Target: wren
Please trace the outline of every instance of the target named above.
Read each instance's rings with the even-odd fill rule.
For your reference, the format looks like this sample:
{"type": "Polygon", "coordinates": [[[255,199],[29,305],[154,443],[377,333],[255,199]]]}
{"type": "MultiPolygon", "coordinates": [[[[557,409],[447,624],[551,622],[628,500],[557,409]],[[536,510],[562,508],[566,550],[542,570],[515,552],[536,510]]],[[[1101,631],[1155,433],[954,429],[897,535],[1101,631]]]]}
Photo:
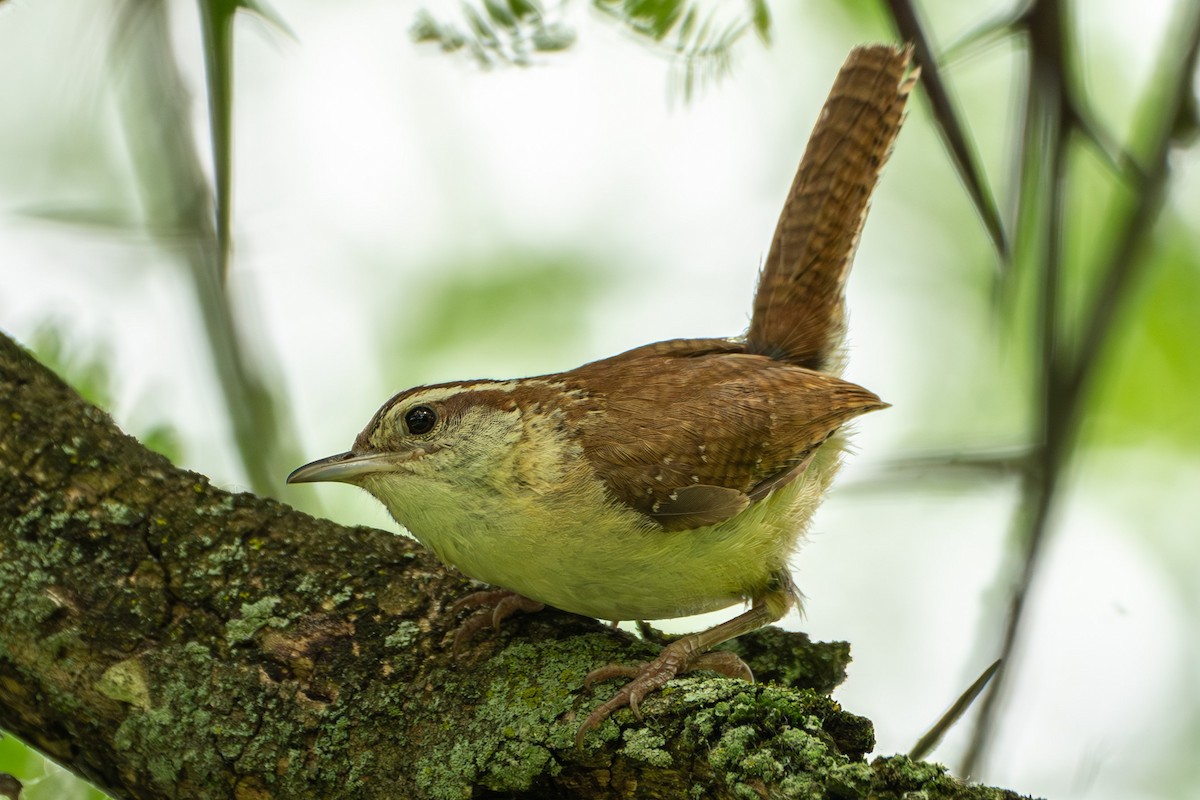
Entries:
{"type": "Polygon", "coordinates": [[[742,337],[670,340],[644,346],[565,372],[512,380],[471,380],[408,389],[387,400],[347,451],[298,468],[288,482],[339,481],[357,485],[378,498],[401,525],[447,564],[499,590],[470,596],[462,604],[494,606],[486,621],[549,606],[605,620],[643,620],[682,617],[749,602],[749,609],[723,623],[672,642],[650,664],[602,666],[584,682],[627,676],[629,682],[582,723],[577,741],[622,706],[632,707],[680,672],[702,668],[751,679],[750,670],[731,653],[707,652],[715,645],[779,619],[799,601],[787,564],[840,464],[849,420],[887,405],[871,392],[839,377],[844,364],[844,287],[873,190],[902,123],[906,99],[916,79],[907,47],[867,46],[853,49],[838,75],[808,144],[761,271],[749,329],[742,337]]]}

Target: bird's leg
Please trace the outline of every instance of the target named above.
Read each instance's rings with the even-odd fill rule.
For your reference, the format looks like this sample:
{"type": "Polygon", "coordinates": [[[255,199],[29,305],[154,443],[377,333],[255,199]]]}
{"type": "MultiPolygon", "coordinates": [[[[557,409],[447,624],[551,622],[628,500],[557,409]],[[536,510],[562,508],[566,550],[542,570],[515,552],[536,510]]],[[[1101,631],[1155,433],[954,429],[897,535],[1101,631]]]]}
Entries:
{"type": "Polygon", "coordinates": [[[501,589],[494,589],[474,592],[459,599],[450,608],[450,613],[454,615],[465,609],[479,608],[481,610],[464,620],[455,631],[451,652],[457,657],[462,646],[472,638],[475,633],[489,626],[499,631],[501,623],[507,618],[518,612],[535,612],[544,609],[544,604],[509,590],[501,589]]]}
{"type": "Polygon", "coordinates": [[[598,668],[587,675],[584,681],[585,687],[610,678],[625,677],[631,679],[612,698],[595,709],[581,725],[576,735],[577,746],[581,746],[588,731],[595,729],[615,711],[628,705],[635,717],[641,719],[639,704],[645,697],[679,674],[695,670],[711,670],[729,677],[753,681],[752,670],[735,654],[727,651],[706,652],[720,643],[757,629],[782,617],[796,602],[796,590],[788,575],[780,574],[770,589],[755,597],[751,609],[730,620],[703,631],[685,636],[667,645],[654,661],[633,665],[611,664],[598,668]]]}

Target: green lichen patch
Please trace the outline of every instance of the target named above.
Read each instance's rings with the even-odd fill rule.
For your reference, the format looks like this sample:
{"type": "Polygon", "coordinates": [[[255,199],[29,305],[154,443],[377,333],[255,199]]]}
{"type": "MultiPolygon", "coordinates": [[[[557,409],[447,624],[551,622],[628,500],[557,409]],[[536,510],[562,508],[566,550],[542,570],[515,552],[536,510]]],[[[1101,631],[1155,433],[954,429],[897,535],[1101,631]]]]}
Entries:
{"type": "Polygon", "coordinates": [[[814,792],[833,783],[845,790],[847,797],[864,796],[858,790],[870,785],[871,769],[861,761],[862,752],[844,752],[826,727],[835,720],[848,727],[855,723],[870,735],[870,722],[845,713],[832,699],[808,690],[798,692],[731,681],[691,677],[673,680],[668,698],[681,704],[671,716],[685,720],[682,740],[693,740],[697,750],[704,750],[715,771],[715,780],[734,796],[757,797],[762,786],[783,786],[781,797],[812,797],[814,792]]]}
{"type": "MultiPolygon", "coordinates": [[[[829,744],[827,738],[795,727],[778,730],[773,734],[749,723],[725,729],[710,750],[710,762],[720,775],[721,781],[735,796],[755,796],[755,788],[764,784],[779,785],[782,791],[781,797],[812,797],[814,787],[829,787],[832,781],[839,786],[867,788],[870,783],[870,768],[861,762],[852,763],[829,744]]],[[[863,793],[851,790],[849,797],[866,797],[863,793]]]]}
{"type": "Polygon", "coordinates": [[[433,675],[428,682],[471,709],[472,720],[450,735],[445,744],[419,763],[419,783],[430,798],[465,798],[476,786],[500,793],[535,791],[579,756],[613,758],[614,776],[653,772],[662,780],[688,780],[677,768],[704,752],[715,773],[691,787],[706,796],[716,784],[726,796],[759,797],[763,786],[785,786],[783,797],[812,797],[832,783],[846,797],[863,796],[872,779],[871,768],[861,760],[863,749],[841,749],[842,738],[829,735],[828,725],[855,732],[852,742],[873,741],[870,722],[844,712],[836,702],[823,695],[695,675],[675,679],[643,702],[644,721],[635,721],[625,708],[589,736],[583,753],[574,749],[574,733],[589,709],[609,697],[618,684],[606,682],[581,695],[582,679],[592,668],[613,658],[612,638],[600,635],[581,635],[557,641],[511,644],[487,661],[488,685],[471,686],[470,669],[433,675]]]}
{"type": "Polygon", "coordinates": [[[401,649],[409,647],[416,639],[420,634],[420,627],[416,622],[409,620],[403,620],[397,625],[396,630],[385,638],[385,644],[388,648],[401,649]]]}
{"type": "Polygon", "coordinates": [[[470,705],[473,715],[459,736],[449,737],[447,746],[435,747],[417,766],[429,797],[441,800],[469,796],[473,785],[497,792],[527,792],[538,782],[558,774],[560,767],[554,752],[574,748],[574,726],[559,721],[574,709],[577,693],[592,661],[587,646],[574,637],[560,642],[510,644],[487,663],[487,672],[495,677],[486,687],[472,686],[469,671],[433,675],[431,682],[444,678],[444,693],[470,705]]]}
{"type": "Polygon", "coordinates": [[[141,709],[149,709],[151,704],[147,675],[144,666],[138,658],[130,658],[113,664],[103,673],[95,685],[96,690],[113,699],[130,704],[141,709]]]}
{"type": "MultiPolygon", "coordinates": [[[[113,741],[132,773],[143,775],[147,788],[164,796],[195,797],[231,796],[232,790],[213,781],[231,777],[230,764],[237,764],[237,772],[258,774],[268,780],[293,781],[289,796],[302,796],[301,788],[319,776],[305,773],[303,758],[280,775],[283,755],[314,728],[314,719],[295,714],[290,697],[292,686],[265,681],[258,669],[230,670],[219,654],[196,642],[176,647],[168,647],[142,658],[147,684],[152,688],[149,708],[133,707],[117,729],[113,741]]],[[[332,724],[323,726],[320,746],[336,727],[332,724]]],[[[342,763],[334,758],[327,763],[342,763]]]]}
{"type": "Polygon", "coordinates": [[[226,640],[230,647],[249,640],[262,628],[268,625],[279,627],[286,626],[288,620],[271,614],[281,601],[278,597],[268,596],[253,602],[241,604],[241,616],[226,622],[226,640]]]}
{"type": "Polygon", "coordinates": [[[812,642],[805,633],[788,631],[773,626],[769,626],[725,643],[717,649],[733,651],[751,667],[758,682],[776,684],[796,689],[810,689],[821,694],[829,694],[845,680],[848,666],[851,660],[849,643],[843,642],[812,642]]]}
{"type": "Polygon", "coordinates": [[[221,755],[214,745],[213,724],[222,716],[214,713],[209,695],[214,660],[207,649],[197,644],[188,644],[176,652],[164,652],[159,659],[163,666],[161,670],[154,664],[147,664],[148,682],[153,681],[156,688],[153,706],[144,710],[133,710],[120,725],[114,737],[114,745],[125,754],[136,771],[148,776],[153,787],[163,792],[179,792],[191,781],[221,774],[223,768],[221,755]]]}
{"type": "Polygon", "coordinates": [[[653,766],[665,768],[672,766],[674,760],[670,752],[665,748],[666,740],[664,736],[647,728],[629,728],[624,731],[622,735],[623,746],[621,751],[624,756],[653,766]]]}
{"type": "Polygon", "coordinates": [[[873,728],[868,720],[845,712],[837,702],[826,696],[809,690],[797,691],[731,680],[687,676],[675,679],[664,688],[662,696],[682,703],[675,712],[690,717],[692,732],[705,739],[727,726],[750,725],[781,731],[793,729],[819,735],[837,752],[852,760],[859,760],[874,747],[873,728]]]}
{"type": "Polygon", "coordinates": [[[965,784],[947,773],[945,767],[935,763],[916,761],[902,755],[885,758],[878,758],[871,763],[872,777],[871,797],[880,800],[909,800],[916,797],[922,800],[1021,800],[1022,796],[1008,790],[965,784]]]}

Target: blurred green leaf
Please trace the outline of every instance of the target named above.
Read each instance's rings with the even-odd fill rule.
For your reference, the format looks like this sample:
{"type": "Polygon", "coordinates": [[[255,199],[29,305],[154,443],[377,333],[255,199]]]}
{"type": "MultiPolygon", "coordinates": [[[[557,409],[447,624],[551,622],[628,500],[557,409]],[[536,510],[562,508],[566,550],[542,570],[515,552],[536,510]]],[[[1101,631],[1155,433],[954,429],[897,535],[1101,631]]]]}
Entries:
{"type": "Polygon", "coordinates": [[[696,8],[685,0],[595,0],[593,5],[620,20],[633,31],[656,40],[661,40],[681,21],[696,16],[696,8]]]}
{"type": "Polygon", "coordinates": [[[239,0],[238,6],[264,20],[278,31],[283,33],[293,40],[297,40],[297,36],[284,19],[274,8],[262,0],[239,0]]]}
{"type": "Polygon", "coordinates": [[[764,43],[770,44],[771,39],[771,31],[772,19],[769,7],[766,0],[751,0],[751,15],[753,22],[754,29],[764,43]]]}
{"type": "Polygon", "coordinates": [[[763,43],[770,42],[771,17],[765,0],[757,0],[743,4],[708,2],[701,0],[592,0],[594,7],[664,53],[674,63],[676,80],[685,99],[690,99],[702,85],[726,76],[731,69],[733,48],[748,30],[754,30],[763,43]]]}
{"type": "Polygon", "coordinates": [[[1200,330],[1200,263],[1195,231],[1177,219],[1152,241],[1145,281],[1117,324],[1120,329],[1099,369],[1094,417],[1086,431],[1089,442],[1105,445],[1138,446],[1154,445],[1166,447],[1193,454],[1200,449],[1200,416],[1197,412],[1197,399],[1200,395],[1200,360],[1197,356],[1200,330]]]}
{"type": "Polygon", "coordinates": [[[74,388],[85,400],[103,409],[111,409],[113,397],[113,381],[111,371],[113,356],[107,345],[93,343],[85,347],[68,345],[63,330],[64,324],[57,321],[45,321],[36,329],[30,341],[30,347],[39,360],[74,388]]]}
{"type": "Polygon", "coordinates": [[[510,6],[497,0],[483,0],[483,4],[489,17],[496,23],[511,31],[517,30],[517,15],[510,6]]]}
{"type": "Polygon", "coordinates": [[[30,218],[80,227],[107,230],[114,233],[127,233],[136,228],[138,221],[131,213],[129,208],[116,204],[85,205],[47,204],[26,205],[16,212],[30,218]]]}
{"type": "Polygon", "coordinates": [[[418,10],[409,29],[410,37],[417,43],[437,43],[444,52],[464,50],[483,68],[503,64],[523,66],[531,64],[533,53],[560,51],[570,46],[575,40],[574,30],[559,20],[548,17],[539,3],[531,0],[480,0],[480,7],[465,2],[461,7],[462,22],[441,20],[425,9],[418,10]]]}
{"type": "MultiPolygon", "coordinates": [[[[724,76],[730,69],[733,48],[747,31],[753,29],[763,43],[770,42],[772,19],[766,0],[751,0],[744,4],[719,3],[712,0],[591,0],[594,8],[673,61],[685,96],[690,97],[701,83],[724,76]]],[[[446,52],[466,51],[483,67],[500,64],[529,65],[534,52],[564,51],[576,41],[575,31],[562,20],[551,17],[535,0],[478,0],[478,6],[468,2],[461,6],[462,22],[437,18],[427,9],[419,9],[408,32],[415,42],[437,44],[446,52]]]]}
{"type": "Polygon", "coordinates": [[[483,263],[429,268],[430,276],[446,275],[422,289],[420,303],[412,304],[418,316],[405,322],[405,331],[398,331],[388,339],[402,343],[402,352],[386,354],[389,365],[403,364],[403,374],[396,377],[402,383],[411,383],[433,372],[431,365],[445,358],[464,353],[483,361],[510,357],[513,348],[525,358],[533,354],[570,353],[587,328],[584,310],[593,306],[601,285],[599,268],[580,257],[532,252],[512,252],[483,263]]]}
{"type": "Polygon", "coordinates": [[[415,43],[438,43],[444,51],[451,52],[461,49],[466,43],[465,37],[460,30],[451,24],[439,22],[431,13],[424,9],[418,9],[409,30],[410,35],[415,43]]]}
{"type": "Polygon", "coordinates": [[[169,424],[161,423],[151,427],[143,432],[138,437],[145,447],[164,456],[174,463],[180,463],[183,455],[183,442],[178,430],[169,424]]]}
{"type": "MultiPolygon", "coordinates": [[[[0,732],[0,773],[8,773],[17,778],[23,785],[20,795],[21,800],[106,800],[109,796],[43,757],[40,753],[13,737],[0,732]]],[[[5,795],[0,786],[0,798],[5,795]]]]}
{"type": "Polygon", "coordinates": [[[111,42],[114,82],[119,88],[117,109],[135,169],[136,189],[141,193],[147,231],[186,269],[204,325],[204,332],[248,483],[260,495],[279,496],[284,475],[298,461],[284,397],[270,392],[280,382],[269,375],[270,360],[258,358],[248,349],[224,282],[229,243],[229,227],[219,219],[228,217],[230,180],[220,172],[230,170],[232,90],[232,14],[237,10],[233,0],[202,5],[206,58],[217,60],[207,65],[217,186],[216,197],[201,163],[202,151],[194,136],[191,96],[170,35],[167,3],[135,3],[125,0],[123,20],[111,42]]]}
{"type": "Polygon", "coordinates": [[[43,759],[39,754],[23,745],[19,740],[7,735],[0,735],[0,772],[21,776],[24,782],[28,781],[30,776],[41,772],[43,759]]]}

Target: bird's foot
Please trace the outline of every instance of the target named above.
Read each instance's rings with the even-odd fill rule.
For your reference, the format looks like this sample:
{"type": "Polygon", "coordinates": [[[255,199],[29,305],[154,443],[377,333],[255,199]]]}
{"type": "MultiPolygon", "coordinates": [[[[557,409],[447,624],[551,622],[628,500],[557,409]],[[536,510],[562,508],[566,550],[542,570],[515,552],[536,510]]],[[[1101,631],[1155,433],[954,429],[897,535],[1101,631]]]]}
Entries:
{"type": "Polygon", "coordinates": [[[487,627],[499,630],[501,623],[511,615],[521,612],[535,612],[544,609],[544,604],[509,590],[501,589],[476,591],[459,599],[450,608],[450,614],[456,615],[465,609],[481,609],[476,613],[470,616],[459,625],[455,632],[452,645],[452,653],[457,658],[462,647],[479,631],[487,627]]]}
{"type": "Polygon", "coordinates": [[[677,675],[696,670],[709,670],[729,677],[753,681],[753,673],[737,655],[729,651],[699,652],[688,636],[666,646],[657,658],[651,662],[630,665],[620,664],[609,664],[592,671],[584,679],[585,688],[589,688],[595,683],[617,677],[625,677],[631,679],[613,697],[595,709],[581,725],[576,735],[576,745],[581,748],[587,732],[598,728],[612,713],[627,705],[637,719],[641,720],[640,703],[645,697],[662,686],[677,675]]]}

